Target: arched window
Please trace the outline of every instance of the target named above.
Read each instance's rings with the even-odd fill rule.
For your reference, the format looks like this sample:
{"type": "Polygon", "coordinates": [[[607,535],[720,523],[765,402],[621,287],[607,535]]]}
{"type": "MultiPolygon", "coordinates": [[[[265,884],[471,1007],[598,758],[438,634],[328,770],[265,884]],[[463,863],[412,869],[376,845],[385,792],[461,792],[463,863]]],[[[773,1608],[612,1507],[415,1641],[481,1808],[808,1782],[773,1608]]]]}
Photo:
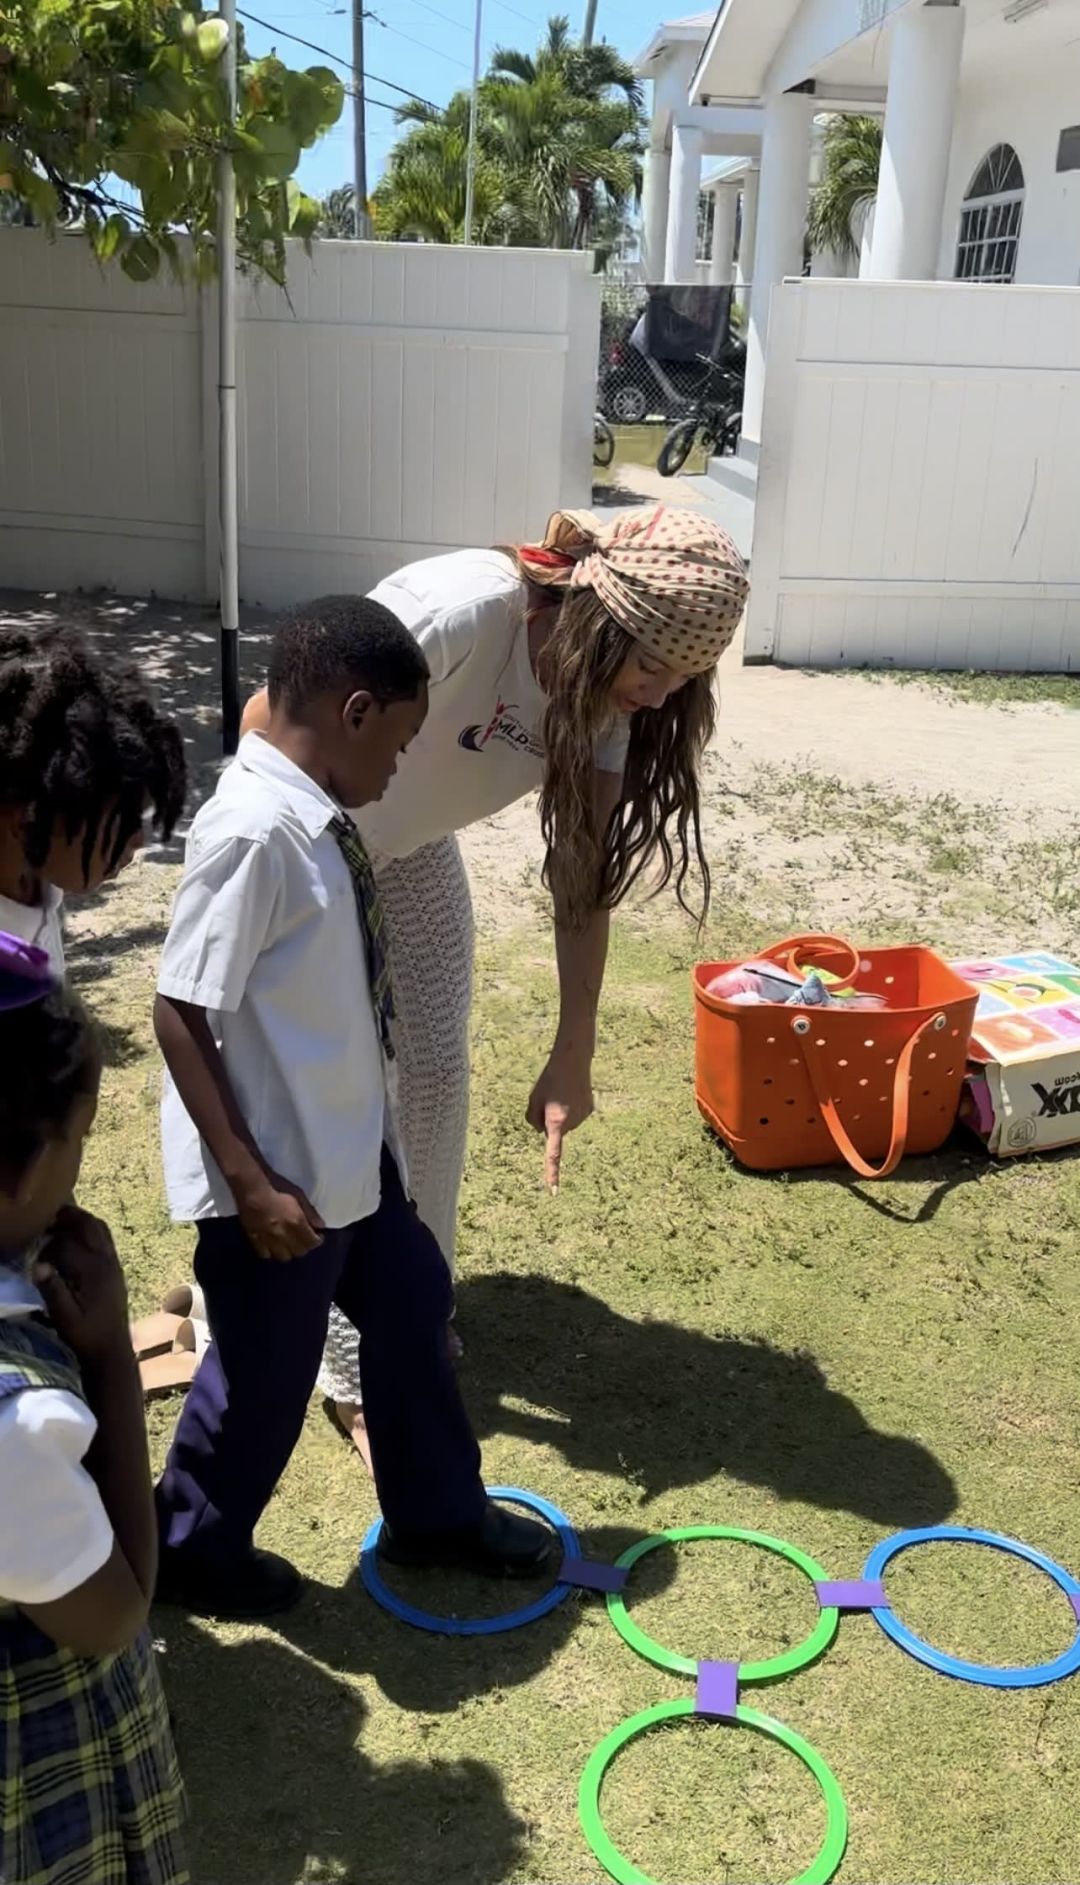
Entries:
{"type": "Polygon", "coordinates": [[[962,205],[955,271],[955,279],[1010,284],[1015,277],[1025,189],[1024,174],[1015,150],[1005,143],[994,147],[977,170],[962,205]]]}

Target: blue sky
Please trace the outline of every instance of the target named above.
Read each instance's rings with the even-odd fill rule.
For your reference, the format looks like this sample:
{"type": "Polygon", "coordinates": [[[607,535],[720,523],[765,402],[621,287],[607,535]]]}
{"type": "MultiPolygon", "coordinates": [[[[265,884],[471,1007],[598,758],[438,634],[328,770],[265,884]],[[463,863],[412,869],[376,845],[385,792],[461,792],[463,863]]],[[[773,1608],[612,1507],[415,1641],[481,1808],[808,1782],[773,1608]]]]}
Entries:
{"type": "MultiPolygon", "coordinates": [[[[393,101],[396,94],[374,76],[391,81],[441,105],[459,88],[470,84],[475,0],[364,0],[373,15],[365,24],[365,53],[370,79],[365,89],[369,100],[393,101]]],[[[250,10],[272,25],[273,32],[244,19],[248,48],[259,55],[274,47],[290,65],[333,63],[283,37],[286,32],[301,36],[345,61],[351,59],[351,0],[250,0],[250,10]]],[[[531,51],[544,35],[548,14],[566,12],[579,32],[585,12],[584,0],[552,0],[483,0],[483,58],[498,44],[531,51]]],[[[599,0],[596,36],[609,39],[630,59],[646,44],[665,12],[654,0],[599,0]]],[[[352,177],[351,105],[337,126],[303,161],[299,176],[304,188],[318,197],[352,177]]],[[[367,114],[369,182],[375,184],[397,132],[392,111],[370,103],[367,114]]],[[[695,9],[685,0],[667,8],[666,17],[677,17],[695,9]]],[[[249,0],[238,0],[246,13],[249,0]]]]}

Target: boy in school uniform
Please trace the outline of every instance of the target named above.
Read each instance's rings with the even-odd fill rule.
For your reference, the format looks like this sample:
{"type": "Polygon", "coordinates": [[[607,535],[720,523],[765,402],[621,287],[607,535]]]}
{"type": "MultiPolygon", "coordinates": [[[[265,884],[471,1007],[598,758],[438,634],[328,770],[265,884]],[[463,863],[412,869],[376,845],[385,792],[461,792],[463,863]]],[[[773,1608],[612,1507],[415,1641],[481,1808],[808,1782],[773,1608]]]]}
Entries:
{"type": "Polygon", "coordinates": [[[416,641],[387,609],[365,598],[337,596],[295,610],[278,631],[269,668],[269,728],[248,736],[194,823],[160,972],[154,1023],[167,1067],[162,1126],[167,1189],[174,1219],[197,1224],[196,1275],[203,1289],[213,1338],[188,1395],[157,1494],[162,1546],[158,1596],[219,1618],[269,1615],[295,1602],[303,1582],[291,1563],[253,1547],[253,1531],[296,1445],[317,1375],[332,1301],[360,1330],[364,1402],[387,1559],[414,1565],[463,1565],[501,1575],[536,1575],[550,1554],[549,1533],[486,1500],[479,1456],[447,1348],[450,1277],[438,1246],[409,1201],[392,1111],[393,1002],[373,874],[355,826],[341,808],[378,801],[427,712],[427,666],[416,641]]]}

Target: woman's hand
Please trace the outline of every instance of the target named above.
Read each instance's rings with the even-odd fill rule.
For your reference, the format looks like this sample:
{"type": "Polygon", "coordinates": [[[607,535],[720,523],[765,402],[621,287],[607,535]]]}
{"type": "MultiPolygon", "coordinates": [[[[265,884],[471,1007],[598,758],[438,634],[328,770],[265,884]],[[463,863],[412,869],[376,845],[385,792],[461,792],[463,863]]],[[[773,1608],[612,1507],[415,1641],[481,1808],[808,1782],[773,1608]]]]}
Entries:
{"type": "Polygon", "coordinates": [[[526,1112],[528,1123],[545,1137],[545,1182],[553,1193],[558,1191],[564,1137],[589,1119],[595,1109],[591,1080],[591,1057],[555,1047],[532,1092],[526,1112]]]}
{"type": "Polygon", "coordinates": [[[120,1349],[130,1352],[125,1281],[110,1232],[104,1223],[72,1205],[60,1212],[42,1250],[34,1275],[55,1329],[81,1362],[88,1364],[102,1361],[120,1349]]]}

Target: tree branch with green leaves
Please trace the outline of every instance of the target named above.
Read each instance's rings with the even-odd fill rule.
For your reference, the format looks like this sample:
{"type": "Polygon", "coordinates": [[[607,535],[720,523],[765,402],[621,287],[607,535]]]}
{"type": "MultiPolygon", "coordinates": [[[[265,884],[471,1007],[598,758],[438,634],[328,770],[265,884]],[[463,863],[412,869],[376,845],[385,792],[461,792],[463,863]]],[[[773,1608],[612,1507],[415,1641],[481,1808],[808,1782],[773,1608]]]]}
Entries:
{"type": "Polygon", "coordinates": [[[292,71],[276,55],[250,60],[239,34],[236,117],[231,116],[223,63],[228,30],[222,19],[163,0],[0,0],[0,192],[7,220],[82,231],[101,261],[114,260],[138,283],[155,277],[164,260],[179,276],[186,260],[181,238],[191,239],[191,264],[198,280],[215,273],[220,158],[231,152],[236,178],[238,255],[242,264],[284,282],[286,237],[310,240],[318,228],[321,207],[293,181],[302,153],[339,119],[345,95],[341,81],[325,67],[292,71]]]}

